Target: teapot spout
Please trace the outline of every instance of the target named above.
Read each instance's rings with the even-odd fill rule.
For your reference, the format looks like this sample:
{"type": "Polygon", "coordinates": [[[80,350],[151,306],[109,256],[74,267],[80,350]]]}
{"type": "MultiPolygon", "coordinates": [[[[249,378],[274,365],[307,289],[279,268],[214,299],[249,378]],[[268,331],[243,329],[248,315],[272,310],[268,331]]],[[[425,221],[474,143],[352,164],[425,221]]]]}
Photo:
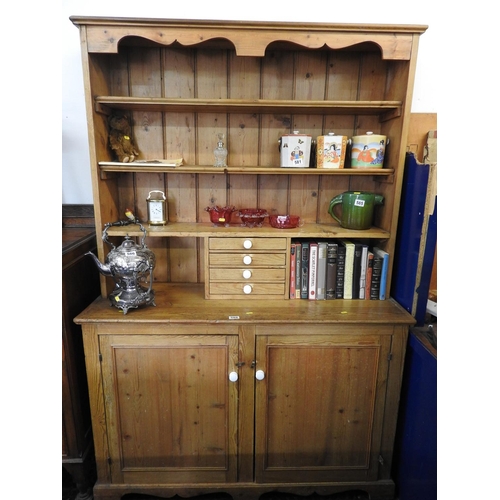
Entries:
{"type": "Polygon", "coordinates": [[[92,257],[100,273],[106,276],[111,276],[112,274],[110,270],[109,265],[106,265],[100,262],[98,258],[91,252],[88,252],[84,255],[88,255],[92,257]]]}

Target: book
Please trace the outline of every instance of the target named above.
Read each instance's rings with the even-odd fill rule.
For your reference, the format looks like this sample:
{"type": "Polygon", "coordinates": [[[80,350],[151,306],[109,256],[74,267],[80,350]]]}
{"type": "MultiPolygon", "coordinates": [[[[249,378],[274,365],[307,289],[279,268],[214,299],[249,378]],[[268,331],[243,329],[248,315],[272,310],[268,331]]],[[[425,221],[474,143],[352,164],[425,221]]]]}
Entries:
{"type": "Polygon", "coordinates": [[[354,253],[353,266],[352,289],[352,299],[360,299],[360,285],[361,269],[362,247],[362,243],[354,243],[354,253]]]}
{"type": "Polygon", "coordinates": [[[308,299],[309,272],[309,242],[303,241],[301,244],[301,295],[300,293],[301,299],[308,299]]]}
{"type": "Polygon", "coordinates": [[[296,277],[296,284],[295,288],[296,288],[295,298],[300,300],[301,296],[301,282],[302,270],[301,259],[302,255],[301,250],[301,242],[296,242],[295,253],[295,257],[296,267],[295,271],[296,277]]]}
{"type": "Polygon", "coordinates": [[[338,244],[337,253],[337,267],[336,284],[336,288],[335,295],[336,299],[343,299],[344,282],[345,270],[345,265],[346,249],[344,245],[338,244]]]}
{"type": "Polygon", "coordinates": [[[386,296],[386,290],[388,270],[389,260],[389,254],[383,250],[378,247],[374,247],[373,250],[374,254],[382,258],[382,268],[381,270],[380,281],[379,300],[385,300],[386,296]]]}
{"type": "Polygon", "coordinates": [[[349,240],[340,240],[340,244],[346,249],[345,256],[345,260],[343,296],[344,299],[352,299],[353,268],[354,266],[354,253],[355,245],[349,240]]]}
{"type": "Polygon", "coordinates": [[[365,300],[370,300],[371,286],[372,275],[373,267],[373,257],[374,255],[372,251],[368,249],[367,256],[367,262],[366,283],[365,296],[365,300]]]}
{"type": "Polygon", "coordinates": [[[315,242],[310,242],[309,247],[309,271],[308,294],[308,299],[312,300],[316,299],[317,273],[318,259],[318,244],[315,242]]]}
{"type": "Polygon", "coordinates": [[[326,300],[326,277],[327,255],[327,241],[323,241],[318,243],[318,259],[317,268],[316,291],[316,300],[326,300]]]}
{"type": "Polygon", "coordinates": [[[290,271],[289,294],[289,299],[295,299],[296,291],[296,257],[295,259],[296,244],[292,242],[290,248],[290,271]]]}
{"type": "Polygon", "coordinates": [[[382,266],[382,258],[374,254],[372,268],[372,274],[370,296],[370,300],[379,300],[380,290],[380,285],[382,266]]]}
{"type": "Polygon", "coordinates": [[[368,249],[368,245],[362,245],[361,264],[361,270],[359,284],[359,299],[366,299],[366,285],[367,267],[368,249]]]}
{"type": "Polygon", "coordinates": [[[336,298],[337,265],[337,260],[338,244],[334,242],[327,242],[327,253],[326,276],[326,287],[325,296],[326,300],[331,300],[336,298]]]}

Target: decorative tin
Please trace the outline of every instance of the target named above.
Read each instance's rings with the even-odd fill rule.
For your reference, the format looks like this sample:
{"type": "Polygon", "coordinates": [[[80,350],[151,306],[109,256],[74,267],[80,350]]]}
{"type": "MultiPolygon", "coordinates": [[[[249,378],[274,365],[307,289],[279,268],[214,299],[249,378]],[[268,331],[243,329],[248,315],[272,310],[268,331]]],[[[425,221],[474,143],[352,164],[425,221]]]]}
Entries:
{"type": "Polygon", "coordinates": [[[317,136],[317,149],[316,154],[317,164],[317,168],[344,168],[345,159],[348,140],[347,136],[336,135],[331,132],[325,136],[317,136]]]}
{"type": "Polygon", "coordinates": [[[377,135],[372,132],[367,132],[366,135],[356,136],[352,136],[351,168],[382,168],[384,162],[385,150],[387,143],[387,137],[383,135],[377,135]]]}
{"type": "Polygon", "coordinates": [[[312,137],[306,134],[300,134],[299,131],[296,131],[292,134],[282,136],[280,140],[280,163],[281,167],[289,167],[308,168],[310,163],[310,157],[312,137]]]}

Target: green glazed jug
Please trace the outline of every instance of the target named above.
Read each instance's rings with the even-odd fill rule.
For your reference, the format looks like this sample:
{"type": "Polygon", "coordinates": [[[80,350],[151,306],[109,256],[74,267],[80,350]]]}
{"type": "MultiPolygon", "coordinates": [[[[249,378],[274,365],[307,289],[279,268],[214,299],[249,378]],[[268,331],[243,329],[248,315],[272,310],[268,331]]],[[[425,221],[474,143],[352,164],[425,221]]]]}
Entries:
{"type": "Polygon", "coordinates": [[[375,194],[361,191],[351,191],[342,193],[333,198],[330,203],[328,212],[334,219],[340,223],[341,227],[349,229],[360,230],[369,229],[373,224],[374,206],[383,204],[384,199],[382,195],[375,194]],[[334,212],[334,206],[341,204],[341,218],[337,217],[334,212]]]}

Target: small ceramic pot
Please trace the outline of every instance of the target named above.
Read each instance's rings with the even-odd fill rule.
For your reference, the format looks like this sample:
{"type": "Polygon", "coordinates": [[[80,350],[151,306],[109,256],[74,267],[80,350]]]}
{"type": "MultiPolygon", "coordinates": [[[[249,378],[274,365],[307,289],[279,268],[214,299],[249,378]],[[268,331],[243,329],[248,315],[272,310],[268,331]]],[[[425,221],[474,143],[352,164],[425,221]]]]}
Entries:
{"type": "Polygon", "coordinates": [[[384,163],[385,151],[387,143],[387,137],[383,135],[377,135],[372,132],[367,132],[366,135],[354,136],[352,137],[351,160],[351,168],[382,168],[384,163]]]}
{"type": "Polygon", "coordinates": [[[299,131],[296,131],[292,134],[282,136],[279,142],[280,144],[280,167],[289,167],[308,168],[310,164],[310,160],[312,137],[306,134],[300,134],[299,131]]]}

